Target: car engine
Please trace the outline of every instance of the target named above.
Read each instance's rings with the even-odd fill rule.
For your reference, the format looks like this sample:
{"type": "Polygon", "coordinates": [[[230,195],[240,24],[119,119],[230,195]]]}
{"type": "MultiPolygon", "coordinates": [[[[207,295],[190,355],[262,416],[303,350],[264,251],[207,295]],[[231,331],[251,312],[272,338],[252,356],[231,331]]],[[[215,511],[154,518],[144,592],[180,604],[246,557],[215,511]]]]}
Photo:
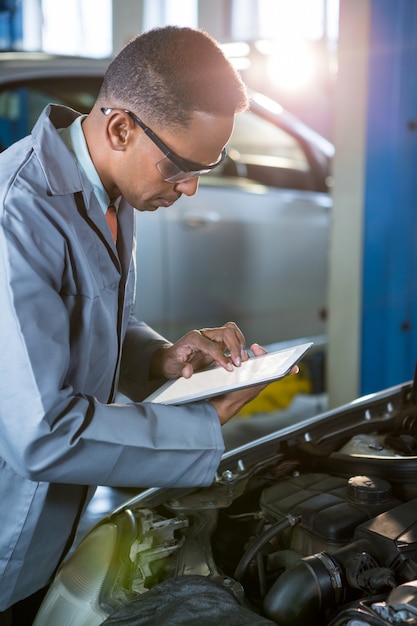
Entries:
{"type": "MultiPolygon", "coordinates": [[[[329,414],[238,451],[225,458],[212,487],[194,490],[149,490],[103,522],[91,532],[61,569],[58,576],[68,595],[69,581],[91,569],[91,555],[99,551],[106,564],[94,601],[101,611],[101,621],[94,622],[90,616],[88,624],[100,623],[118,607],[171,579],[186,576],[206,577],[225,589],[254,614],[281,626],[380,626],[417,624],[417,426],[413,387],[405,387],[394,394],[329,414]],[[108,558],[104,556],[106,543],[105,532],[113,536],[108,558]]],[[[53,623],[44,618],[39,624],[53,623]]],[[[80,590],[71,592],[79,598],[80,590]]]]}

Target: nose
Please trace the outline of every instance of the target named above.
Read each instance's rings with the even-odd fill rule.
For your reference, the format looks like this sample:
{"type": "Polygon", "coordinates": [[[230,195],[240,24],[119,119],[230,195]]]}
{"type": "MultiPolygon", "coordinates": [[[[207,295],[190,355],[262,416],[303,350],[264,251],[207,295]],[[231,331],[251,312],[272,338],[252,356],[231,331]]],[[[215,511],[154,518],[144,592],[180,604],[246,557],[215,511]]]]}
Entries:
{"type": "Polygon", "coordinates": [[[176,183],[175,188],[178,192],[187,196],[193,196],[197,191],[199,183],[199,177],[195,177],[193,178],[189,178],[183,181],[176,183]]]}

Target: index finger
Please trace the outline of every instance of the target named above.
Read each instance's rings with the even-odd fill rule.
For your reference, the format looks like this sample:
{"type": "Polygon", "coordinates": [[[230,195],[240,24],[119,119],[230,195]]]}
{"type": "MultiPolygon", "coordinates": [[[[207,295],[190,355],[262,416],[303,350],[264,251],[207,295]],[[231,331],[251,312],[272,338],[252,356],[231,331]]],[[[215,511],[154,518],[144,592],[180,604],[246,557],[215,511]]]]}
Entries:
{"type": "Polygon", "coordinates": [[[229,369],[226,364],[231,361],[234,365],[239,367],[242,361],[247,360],[248,356],[246,349],[245,337],[239,327],[233,322],[227,322],[224,326],[215,328],[207,328],[200,330],[201,334],[212,342],[216,343],[219,350],[215,350],[217,355],[214,359],[218,364],[229,369]]]}

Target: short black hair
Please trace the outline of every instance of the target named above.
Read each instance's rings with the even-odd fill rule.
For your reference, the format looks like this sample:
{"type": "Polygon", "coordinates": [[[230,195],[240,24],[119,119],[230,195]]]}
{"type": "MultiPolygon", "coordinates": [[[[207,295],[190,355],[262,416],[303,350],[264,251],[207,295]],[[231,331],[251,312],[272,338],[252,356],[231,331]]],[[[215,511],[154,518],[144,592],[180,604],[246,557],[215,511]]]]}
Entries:
{"type": "Polygon", "coordinates": [[[245,110],[249,104],[245,86],[238,73],[224,54],[217,42],[205,31],[186,27],[166,26],[148,31],[131,39],[110,64],[106,72],[99,96],[100,105],[112,107],[118,106],[131,110],[148,122],[154,122],[163,127],[171,125],[187,126],[193,113],[197,111],[226,117],[245,110]]]}

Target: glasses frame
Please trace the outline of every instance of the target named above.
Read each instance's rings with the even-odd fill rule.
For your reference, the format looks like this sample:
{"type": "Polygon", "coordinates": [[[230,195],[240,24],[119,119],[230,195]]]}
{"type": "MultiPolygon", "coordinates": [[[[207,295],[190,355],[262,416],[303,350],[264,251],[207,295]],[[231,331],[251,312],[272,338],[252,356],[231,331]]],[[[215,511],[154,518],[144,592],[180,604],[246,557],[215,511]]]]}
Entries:
{"type": "MultiPolygon", "coordinates": [[[[166,145],[147,125],[143,123],[141,119],[131,111],[124,109],[120,109],[130,116],[133,121],[140,127],[151,140],[162,152],[165,158],[169,159],[178,169],[177,173],[167,177],[164,176],[160,166],[162,159],[155,164],[162,177],[165,182],[179,182],[191,178],[198,177],[211,171],[222,163],[226,157],[228,150],[224,147],[218,160],[214,163],[207,165],[188,160],[181,157],[171,150],[166,145]]],[[[116,107],[101,107],[101,112],[105,115],[109,115],[116,107]]]]}

